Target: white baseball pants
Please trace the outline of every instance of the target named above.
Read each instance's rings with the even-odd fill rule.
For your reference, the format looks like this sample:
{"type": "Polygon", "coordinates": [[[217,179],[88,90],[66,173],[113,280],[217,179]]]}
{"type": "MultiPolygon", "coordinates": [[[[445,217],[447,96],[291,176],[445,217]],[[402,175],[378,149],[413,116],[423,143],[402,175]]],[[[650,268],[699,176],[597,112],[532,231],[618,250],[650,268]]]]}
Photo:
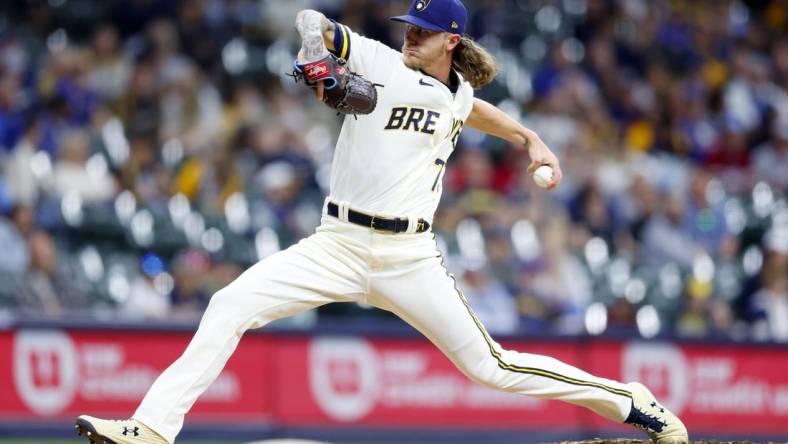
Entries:
{"type": "Polygon", "coordinates": [[[218,376],[246,330],[261,327],[272,321],[332,302],[360,301],[392,312],[421,332],[444,353],[468,377],[481,384],[524,395],[561,400],[586,407],[603,416],[620,423],[628,416],[631,406],[631,394],[625,385],[615,381],[599,378],[550,357],[504,350],[492,340],[473,313],[444,267],[432,234],[386,234],[324,215],[322,224],[312,236],[255,264],[229,285],[213,296],[195,335],[182,355],[157,378],[133,416],[172,443],[182,427],[184,417],[196,400],[218,376]]]}

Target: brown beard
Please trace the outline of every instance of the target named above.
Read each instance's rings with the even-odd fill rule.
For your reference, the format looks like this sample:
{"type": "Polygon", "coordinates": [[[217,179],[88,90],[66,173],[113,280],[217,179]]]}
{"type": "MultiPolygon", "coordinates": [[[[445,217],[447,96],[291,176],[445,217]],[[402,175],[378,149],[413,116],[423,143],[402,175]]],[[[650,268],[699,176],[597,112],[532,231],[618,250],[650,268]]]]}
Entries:
{"type": "Polygon", "coordinates": [[[421,65],[419,60],[413,57],[405,57],[403,54],[403,61],[408,68],[415,69],[420,69],[421,65]]]}

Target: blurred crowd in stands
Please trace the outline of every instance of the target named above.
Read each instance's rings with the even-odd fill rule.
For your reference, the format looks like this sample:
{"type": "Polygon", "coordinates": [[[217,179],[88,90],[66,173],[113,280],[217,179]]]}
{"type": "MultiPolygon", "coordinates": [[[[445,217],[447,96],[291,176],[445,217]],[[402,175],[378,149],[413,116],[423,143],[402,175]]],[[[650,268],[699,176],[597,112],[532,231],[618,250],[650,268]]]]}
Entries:
{"type": "MultiPolygon", "coordinates": [[[[463,291],[491,333],[630,334],[788,342],[788,1],[690,0],[466,0],[471,13],[468,32],[495,55],[501,71],[495,82],[477,93],[535,130],[561,158],[565,182],[552,193],[537,188],[526,171],[528,156],[503,142],[466,129],[444,175],[443,199],[433,224],[439,246],[463,291]]],[[[407,2],[388,0],[106,0],[21,0],[0,4],[0,310],[11,315],[53,318],[88,316],[110,319],[197,319],[212,294],[254,262],[312,233],[319,221],[340,119],[287,76],[299,44],[292,22],[297,10],[311,6],[365,35],[399,48],[404,29],[386,19],[407,9],[407,2]]],[[[350,304],[333,304],[310,316],[304,326],[329,316],[384,316],[378,312],[350,304]]]]}

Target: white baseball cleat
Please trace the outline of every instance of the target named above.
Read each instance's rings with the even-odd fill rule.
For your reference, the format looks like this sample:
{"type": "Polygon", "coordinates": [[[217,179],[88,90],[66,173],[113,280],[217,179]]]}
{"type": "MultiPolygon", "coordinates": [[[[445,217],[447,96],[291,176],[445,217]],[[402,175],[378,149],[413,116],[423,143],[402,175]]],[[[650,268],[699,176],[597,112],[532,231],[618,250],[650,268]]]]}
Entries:
{"type": "Polygon", "coordinates": [[[656,444],[688,444],[688,433],[686,428],[679,418],[659,403],[654,396],[646,387],[639,383],[635,382],[627,384],[632,394],[632,408],[628,417],[625,422],[647,433],[656,444]]]}
{"type": "Polygon", "coordinates": [[[85,415],[80,415],[76,421],[75,428],[80,436],[84,435],[93,444],[169,444],[166,440],[150,428],[138,421],[133,419],[125,420],[106,420],[85,415]]]}

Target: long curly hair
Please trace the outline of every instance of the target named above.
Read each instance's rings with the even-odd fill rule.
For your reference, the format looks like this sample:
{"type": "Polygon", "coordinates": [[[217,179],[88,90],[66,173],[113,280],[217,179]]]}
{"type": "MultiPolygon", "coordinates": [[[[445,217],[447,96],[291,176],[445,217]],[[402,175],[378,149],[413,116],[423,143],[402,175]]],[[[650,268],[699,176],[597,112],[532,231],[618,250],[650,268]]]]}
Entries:
{"type": "Polygon", "coordinates": [[[494,57],[483,47],[469,37],[463,36],[454,50],[453,61],[453,66],[462,73],[464,77],[471,85],[474,89],[478,89],[490,83],[495,77],[497,73],[497,66],[494,57]]]}

